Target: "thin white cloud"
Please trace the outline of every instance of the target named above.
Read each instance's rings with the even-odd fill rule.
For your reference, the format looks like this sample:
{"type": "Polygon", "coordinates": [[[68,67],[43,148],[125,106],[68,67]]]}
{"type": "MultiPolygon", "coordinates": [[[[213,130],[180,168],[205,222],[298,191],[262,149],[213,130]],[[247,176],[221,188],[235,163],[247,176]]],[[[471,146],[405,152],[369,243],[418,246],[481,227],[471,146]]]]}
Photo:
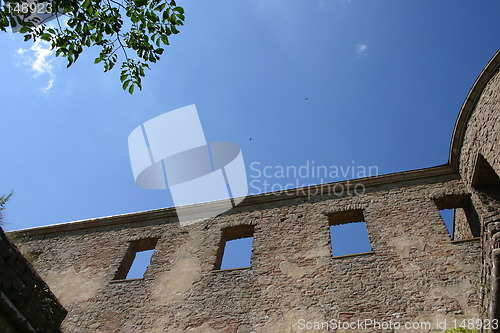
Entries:
{"type": "Polygon", "coordinates": [[[53,53],[50,48],[50,44],[48,42],[41,40],[37,40],[30,49],[25,49],[21,48],[16,51],[21,61],[21,65],[27,66],[30,70],[34,71],[33,78],[37,78],[41,76],[48,76],[48,81],[46,86],[40,89],[46,94],[53,86],[56,77],[53,71],[52,60],[53,62],[54,57],[53,53]]]}
{"type": "Polygon", "coordinates": [[[357,44],[356,47],[356,52],[358,56],[362,56],[368,54],[366,53],[368,46],[368,44],[367,43],[363,43],[361,44],[357,44]]]}

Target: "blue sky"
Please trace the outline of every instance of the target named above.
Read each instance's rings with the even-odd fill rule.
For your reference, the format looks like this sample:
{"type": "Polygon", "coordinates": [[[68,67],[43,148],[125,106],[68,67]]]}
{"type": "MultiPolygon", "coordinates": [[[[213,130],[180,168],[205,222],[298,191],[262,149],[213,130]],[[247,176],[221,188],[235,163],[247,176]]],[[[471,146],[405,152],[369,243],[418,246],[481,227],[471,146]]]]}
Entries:
{"type": "MultiPolygon", "coordinates": [[[[1,159],[0,168],[0,193],[15,192],[5,211],[5,230],[11,230],[172,206],[169,191],[143,189],[134,184],[126,141],[131,131],[143,122],[167,111],[196,103],[207,140],[233,142],[241,147],[250,179],[256,174],[249,166],[256,161],[261,166],[300,166],[309,163],[326,166],[376,166],[381,174],[446,164],[454,123],[465,97],[481,70],[500,45],[500,1],[397,1],[291,0],[213,1],[192,0],[178,3],[186,9],[186,24],[166,49],[162,60],[147,74],[142,92],[138,91],[132,96],[121,90],[118,70],[102,74],[102,66],[92,64],[98,51],[90,49],[68,70],[64,59],[56,59],[40,44],[24,43],[20,35],[0,33],[0,120],[1,159]]],[[[316,183],[322,180],[310,178],[300,179],[300,184],[316,183]]],[[[275,178],[270,181],[279,184],[289,183],[291,179],[275,178]]]]}

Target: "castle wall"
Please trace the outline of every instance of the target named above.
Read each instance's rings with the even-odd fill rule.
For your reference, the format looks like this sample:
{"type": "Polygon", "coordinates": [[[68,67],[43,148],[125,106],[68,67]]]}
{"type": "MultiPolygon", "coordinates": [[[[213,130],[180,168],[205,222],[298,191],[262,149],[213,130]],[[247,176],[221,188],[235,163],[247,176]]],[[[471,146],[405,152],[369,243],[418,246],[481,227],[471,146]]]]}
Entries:
{"type": "Polygon", "coordinates": [[[6,236],[0,227],[0,332],[5,333],[16,333],[20,332],[25,333],[31,332],[48,333],[53,333],[60,332],[59,327],[66,314],[66,310],[60,305],[53,293],[48,289],[47,284],[43,282],[28,261],[24,258],[16,247],[6,236]]]}
{"type": "Polygon", "coordinates": [[[494,250],[500,248],[500,99],[498,93],[500,89],[500,74],[499,70],[500,58],[498,54],[491,60],[473,89],[468,99],[472,101],[468,111],[465,104],[464,109],[468,115],[467,127],[464,132],[462,145],[459,155],[459,171],[468,191],[472,194],[472,201],[481,218],[481,232],[484,251],[484,263],[482,275],[483,295],[483,315],[491,318],[495,317],[500,318],[500,305],[495,305],[494,302],[499,302],[500,292],[492,290],[500,287],[494,283],[500,276],[493,274],[495,266],[494,250]]]}
{"type": "Polygon", "coordinates": [[[422,176],[420,180],[391,182],[367,187],[363,195],[337,197],[331,194],[319,195],[308,200],[305,196],[275,199],[270,195],[262,196],[212,220],[181,227],[169,211],[136,215],[103,219],[82,230],[71,224],[51,232],[49,227],[41,231],[27,233],[18,242],[24,253],[39,253],[34,265],[69,313],[63,324],[64,332],[308,332],[299,328],[308,323],[336,320],[349,321],[372,319],[380,322],[399,321],[420,321],[434,323],[445,319],[478,318],[481,311],[480,289],[481,249],[478,240],[452,242],[435,203],[445,197],[468,194],[465,184],[450,173],[444,175],[428,177],[422,176]],[[362,209],[373,253],[335,258],[331,254],[328,216],[336,212],[362,209]],[[236,225],[251,225],[255,228],[251,268],[232,270],[214,270],[223,229],[236,225]],[[132,240],[157,238],[156,249],[144,279],[112,281],[132,240]]]}
{"type": "Polygon", "coordinates": [[[500,59],[496,59],[496,64],[492,66],[494,71],[484,88],[476,99],[476,104],[472,111],[466,128],[460,153],[459,172],[466,183],[470,185],[471,183],[478,152],[485,158],[498,175],[500,175],[500,99],[499,95],[500,87],[500,74],[498,65],[500,59]]]}

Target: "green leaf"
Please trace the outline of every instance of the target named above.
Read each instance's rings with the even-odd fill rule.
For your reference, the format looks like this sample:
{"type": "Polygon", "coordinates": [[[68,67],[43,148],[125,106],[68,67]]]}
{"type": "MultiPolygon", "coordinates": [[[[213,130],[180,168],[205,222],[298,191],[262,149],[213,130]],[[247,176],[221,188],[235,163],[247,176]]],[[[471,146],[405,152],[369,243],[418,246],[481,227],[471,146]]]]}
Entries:
{"type": "Polygon", "coordinates": [[[168,11],[164,11],[162,17],[163,21],[167,21],[170,17],[169,11],[167,10],[168,11]]]}
{"type": "Polygon", "coordinates": [[[133,94],[134,90],[134,87],[136,86],[132,85],[131,85],[128,90],[130,94],[133,94]]]}
{"type": "Polygon", "coordinates": [[[114,66],[116,62],[117,61],[113,59],[109,64],[109,66],[108,70],[111,70],[114,66]]]}
{"type": "Polygon", "coordinates": [[[147,4],[147,0],[134,0],[135,3],[137,7],[141,7],[146,5],[147,4]]]}
{"type": "Polygon", "coordinates": [[[16,21],[13,17],[9,17],[10,24],[12,28],[16,27],[17,25],[16,21]]]}
{"type": "Polygon", "coordinates": [[[51,37],[51,35],[47,33],[45,33],[40,36],[41,39],[46,41],[50,41],[51,37]]]}
{"type": "Polygon", "coordinates": [[[155,11],[159,11],[161,12],[165,9],[166,5],[166,3],[163,3],[161,4],[155,8],[155,11]]]}
{"type": "Polygon", "coordinates": [[[123,83],[122,88],[123,86],[123,91],[124,89],[125,91],[131,82],[130,78],[129,80],[127,80],[123,83]]]}

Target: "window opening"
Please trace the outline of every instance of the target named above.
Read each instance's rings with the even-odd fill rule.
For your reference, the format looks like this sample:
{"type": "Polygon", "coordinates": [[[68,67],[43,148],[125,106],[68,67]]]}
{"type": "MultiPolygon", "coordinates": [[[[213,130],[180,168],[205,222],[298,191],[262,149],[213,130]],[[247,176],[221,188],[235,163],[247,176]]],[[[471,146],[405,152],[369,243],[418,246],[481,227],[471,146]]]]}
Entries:
{"type": "Polygon", "coordinates": [[[151,259],[155,249],[158,239],[156,238],[149,238],[147,239],[136,240],[130,242],[126,253],[115,275],[114,280],[133,279],[143,278],[146,272],[148,267],[151,263],[151,259]]]}
{"type": "Polygon", "coordinates": [[[444,210],[440,210],[440,214],[446,226],[449,233],[450,237],[453,237],[453,228],[455,212],[455,209],[442,209],[444,210]]]}
{"type": "Polygon", "coordinates": [[[151,258],[153,254],[154,250],[147,250],[143,251],[137,252],[134,260],[126,277],[126,279],[132,279],[143,278],[146,271],[151,262],[151,258]]]}
{"type": "Polygon", "coordinates": [[[242,268],[251,266],[251,261],[254,227],[255,226],[245,225],[243,226],[237,226],[224,229],[222,233],[222,238],[220,243],[215,266],[215,270],[222,269],[227,269],[242,268]]]}
{"type": "Polygon", "coordinates": [[[365,253],[372,251],[368,235],[366,224],[362,210],[353,210],[333,213],[328,215],[330,227],[330,238],[333,257],[365,253]]]}
{"type": "Polygon", "coordinates": [[[440,212],[441,217],[448,230],[450,237],[454,240],[466,239],[470,238],[479,237],[480,233],[480,226],[479,217],[473,205],[469,195],[448,195],[435,200],[436,205],[440,212]]]}

